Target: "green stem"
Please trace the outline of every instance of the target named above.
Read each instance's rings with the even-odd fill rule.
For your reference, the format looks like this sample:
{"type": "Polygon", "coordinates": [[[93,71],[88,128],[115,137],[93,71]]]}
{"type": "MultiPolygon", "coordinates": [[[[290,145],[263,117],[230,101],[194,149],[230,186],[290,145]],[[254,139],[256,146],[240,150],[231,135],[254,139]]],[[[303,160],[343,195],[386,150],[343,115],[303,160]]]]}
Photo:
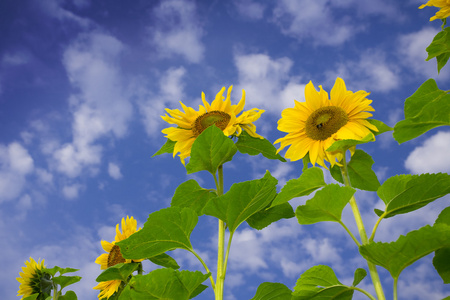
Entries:
{"type": "Polygon", "coordinates": [[[230,232],[229,240],[228,241],[227,248],[225,256],[224,269],[223,274],[226,274],[227,266],[228,259],[231,245],[231,243],[234,232],[230,232]]]}
{"type": "MultiPolygon", "coordinates": [[[[225,278],[224,261],[224,255],[225,233],[225,223],[219,219],[218,224],[218,245],[217,268],[216,284],[215,293],[215,300],[223,300],[224,282],[225,278]]],[[[221,164],[218,169],[218,182],[216,181],[217,194],[219,196],[223,194],[223,167],[221,164]]]]}
{"type": "MultiPolygon", "coordinates": [[[[210,271],[206,264],[200,256],[192,249],[190,250],[189,250],[193,255],[197,257],[197,258],[201,263],[205,269],[207,273],[210,273],[210,271]]],[[[212,275],[209,276],[211,283],[211,287],[212,285],[213,290],[215,290],[215,283],[212,275]]]]}
{"type": "MultiPolygon", "coordinates": [[[[352,196],[349,202],[353,213],[358,230],[360,234],[362,245],[368,244],[369,240],[366,233],[361,215],[358,208],[355,198],[352,196]]],[[[379,300],[385,300],[383,289],[381,283],[375,264],[367,260],[369,270],[375,290],[379,300]]],[[[344,151],[343,154],[342,165],[341,170],[343,179],[345,185],[351,187],[348,172],[346,159],[344,151]]]]}
{"type": "Polygon", "coordinates": [[[376,298],[371,295],[371,294],[364,290],[360,288],[356,287],[352,287],[353,289],[358,291],[364,294],[369,298],[372,300],[376,300],[376,298]]]}
{"type": "Polygon", "coordinates": [[[338,221],[343,227],[354,241],[358,247],[361,245],[360,243],[353,234],[341,220],[338,220],[338,221]]]}
{"type": "Polygon", "coordinates": [[[369,239],[369,242],[372,242],[375,236],[376,231],[382,219],[384,218],[385,214],[384,214],[379,217],[381,218],[379,218],[374,226],[372,233],[369,239]]]}
{"type": "Polygon", "coordinates": [[[397,300],[397,289],[398,281],[398,277],[396,277],[395,279],[394,277],[393,288],[393,300],[397,300]]]}

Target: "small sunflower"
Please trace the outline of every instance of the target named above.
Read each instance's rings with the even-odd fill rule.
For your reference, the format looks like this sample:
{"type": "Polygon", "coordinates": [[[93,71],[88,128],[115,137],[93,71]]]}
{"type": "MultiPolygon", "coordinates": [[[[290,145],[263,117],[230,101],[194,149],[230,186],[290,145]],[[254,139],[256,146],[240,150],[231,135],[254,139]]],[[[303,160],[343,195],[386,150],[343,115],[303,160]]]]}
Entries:
{"type": "Polygon", "coordinates": [[[31,256],[29,261],[25,261],[25,267],[22,267],[22,272],[19,273],[20,277],[16,278],[20,285],[19,290],[17,296],[22,296],[22,300],[23,299],[29,296],[37,293],[41,293],[41,287],[40,283],[43,276],[43,269],[45,269],[44,260],[40,261],[40,258],[37,263],[31,256]]]}
{"type": "MultiPolygon", "coordinates": [[[[96,259],[95,263],[100,264],[100,268],[103,270],[113,266],[120,263],[124,263],[139,262],[143,261],[144,259],[135,260],[123,258],[119,247],[115,244],[118,242],[124,240],[130,236],[142,228],[137,229],[137,222],[132,216],[131,218],[127,216],[127,218],[122,218],[121,223],[122,232],[119,228],[119,224],[116,225],[116,234],[115,239],[112,243],[102,240],[101,243],[102,247],[107,253],[102,254],[96,259]]],[[[108,281],[100,282],[94,289],[102,290],[98,296],[99,299],[111,297],[115,292],[117,292],[122,282],[121,280],[112,280],[108,281]]]]}
{"type": "Polygon", "coordinates": [[[165,109],[169,115],[162,116],[162,119],[168,123],[177,125],[179,127],[170,127],[162,130],[166,137],[175,143],[173,155],[174,157],[178,152],[182,163],[185,164],[185,158],[189,157],[193,143],[198,136],[208,127],[214,124],[223,131],[224,135],[229,136],[239,136],[244,129],[250,136],[257,138],[263,138],[256,133],[256,126],[252,123],[260,117],[264,110],[254,108],[250,110],[242,112],[245,104],[245,92],[243,89],[243,94],[241,99],[237,105],[231,105],[230,95],[232,90],[232,85],[228,89],[226,99],[223,95],[225,88],[224,86],[216,96],[214,101],[210,104],[205,100],[205,95],[202,91],[202,99],[203,105],[200,105],[198,111],[186,106],[180,101],[182,107],[184,112],[177,109],[165,109]]]}
{"type": "Polygon", "coordinates": [[[290,144],[290,148],[286,152],[285,157],[295,161],[301,159],[308,153],[312,164],[316,164],[326,167],[324,161],[328,161],[332,166],[342,160],[343,156],[341,152],[330,152],[326,151],[335,141],[347,139],[359,140],[370,134],[370,130],[377,131],[379,130],[365,119],[373,115],[367,111],[375,111],[370,105],[372,101],[366,98],[369,93],[362,91],[353,92],[347,90],[344,82],[341,78],[337,78],[328,99],[328,93],[323,90],[321,85],[318,93],[311,81],[305,86],[305,102],[299,102],[295,100],[295,107],[282,110],[282,117],[278,122],[278,130],[288,133],[285,137],[278,139],[274,143],[281,143],[277,153],[290,144]]]}
{"type": "Polygon", "coordinates": [[[444,19],[450,16],[450,0],[429,0],[427,3],[420,6],[419,9],[421,9],[427,6],[432,6],[440,8],[440,9],[434,16],[430,18],[430,22],[431,21],[438,19],[444,19]]]}

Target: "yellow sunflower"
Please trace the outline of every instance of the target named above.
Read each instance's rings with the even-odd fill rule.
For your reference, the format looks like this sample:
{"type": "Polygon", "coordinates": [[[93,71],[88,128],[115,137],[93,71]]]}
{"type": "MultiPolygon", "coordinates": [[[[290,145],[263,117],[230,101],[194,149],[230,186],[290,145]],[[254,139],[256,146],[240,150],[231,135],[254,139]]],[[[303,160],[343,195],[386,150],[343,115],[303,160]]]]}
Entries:
{"type": "Polygon", "coordinates": [[[377,131],[379,130],[365,119],[373,115],[367,111],[375,111],[370,105],[372,101],[365,97],[370,94],[362,90],[354,93],[347,90],[344,82],[341,78],[337,78],[330,95],[320,87],[319,93],[315,88],[311,81],[305,86],[305,102],[299,102],[295,100],[295,107],[282,110],[282,117],[278,122],[278,130],[288,133],[285,137],[278,139],[274,143],[281,143],[277,153],[290,144],[290,146],[286,152],[285,157],[295,161],[301,159],[308,153],[312,164],[316,164],[326,167],[324,161],[328,161],[332,166],[342,160],[343,156],[341,152],[330,152],[326,151],[336,140],[351,139],[359,140],[370,134],[370,130],[377,131]]]}
{"type": "Polygon", "coordinates": [[[25,267],[22,267],[22,272],[19,273],[20,277],[16,278],[20,285],[19,290],[17,296],[22,296],[22,299],[36,293],[41,293],[40,283],[42,276],[42,270],[45,269],[44,260],[40,261],[40,258],[37,263],[31,256],[29,261],[25,261],[25,267]]]}
{"type": "Polygon", "coordinates": [[[431,21],[438,19],[444,19],[450,16],[450,0],[429,0],[427,3],[420,6],[419,9],[421,9],[427,6],[434,6],[440,8],[440,9],[434,16],[430,18],[430,22],[431,21]]]}
{"type": "MultiPolygon", "coordinates": [[[[119,247],[116,243],[123,240],[127,238],[137,231],[142,228],[137,229],[137,221],[132,217],[127,216],[126,219],[122,217],[121,224],[122,232],[119,228],[119,224],[116,225],[116,233],[115,240],[111,243],[107,241],[102,240],[101,243],[102,247],[107,253],[102,254],[96,259],[95,263],[99,264],[102,270],[106,269],[120,263],[142,262],[144,259],[135,260],[127,259],[123,258],[119,247]]],[[[94,289],[102,290],[98,296],[99,299],[111,297],[115,292],[117,292],[122,282],[121,280],[112,280],[108,281],[100,282],[94,289]]]]}
{"type": "Polygon", "coordinates": [[[223,95],[225,87],[222,88],[210,105],[205,99],[205,95],[202,91],[202,99],[203,105],[199,105],[199,112],[185,105],[180,101],[182,107],[184,112],[177,109],[166,109],[166,112],[171,116],[165,115],[161,118],[168,123],[177,125],[177,127],[171,127],[161,130],[165,137],[175,142],[173,156],[175,156],[178,152],[182,163],[185,164],[185,158],[189,157],[193,143],[198,136],[208,127],[214,124],[223,131],[224,135],[229,136],[239,136],[244,129],[250,136],[257,138],[263,138],[256,133],[256,126],[252,123],[257,120],[264,111],[256,108],[242,112],[245,104],[245,92],[243,89],[243,94],[241,99],[237,105],[231,105],[230,95],[232,90],[232,85],[228,89],[226,99],[223,95]]]}

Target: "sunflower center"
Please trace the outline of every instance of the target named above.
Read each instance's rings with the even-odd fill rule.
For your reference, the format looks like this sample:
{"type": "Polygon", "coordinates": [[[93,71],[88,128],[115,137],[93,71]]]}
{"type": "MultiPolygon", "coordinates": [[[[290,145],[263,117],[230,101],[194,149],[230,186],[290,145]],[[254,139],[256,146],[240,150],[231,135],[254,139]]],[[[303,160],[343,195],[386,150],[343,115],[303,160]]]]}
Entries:
{"type": "Polygon", "coordinates": [[[308,137],[314,140],[325,140],[335,133],[348,122],[348,116],[342,108],[334,106],[325,106],[327,107],[322,107],[313,112],[308,118],[306,122],[305,130],[308,137]]]}
{"type": "Polygon", "coordinates": [[[227,126],[231,118],[230,115],[222,111],[210,111],[198,117],[197,118],[194,122],[193,127],[193,131],[195,135],[196,136],[200,135],[205,129],[214,124],[223,131],[227,126]]]}
{"type": "Polygon", "coordinates": [[[120,263],[124,263],[126,261],[122,256],[119,246],[115,245],[114,244],[108,256],[107,265],[109,267],[113,266],[120,263]]]}

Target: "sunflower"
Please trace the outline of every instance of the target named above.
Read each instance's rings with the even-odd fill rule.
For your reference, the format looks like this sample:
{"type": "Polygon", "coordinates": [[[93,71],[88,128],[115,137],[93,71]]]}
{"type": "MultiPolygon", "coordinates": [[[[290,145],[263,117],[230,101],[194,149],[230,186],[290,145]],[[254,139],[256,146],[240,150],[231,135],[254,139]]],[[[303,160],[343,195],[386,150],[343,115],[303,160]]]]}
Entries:
{"type": "Polygon", "coordinates": [[[438,19],[444,19],[450,16],[450,0],[429,0],[427,3],[420,6],[419,9],[421,9],[427,6],[434,6],[440,8],[440,9],[434,16],[430,18],[430,22],[431,21],[438,19]]]}
{"type": "Polygon", "coordinates": [[[308,153],[310,160],[313,165],[317,164],[326,167],[324,161],[328,161],[332,166],[342,160],[343,156],[341,152],[331,152],[325,151],[336,141],[346,139],[360,140],[373,131],[379,130],[365,119],[373,115],[367,111],[375,111],[370,105],[371,101],[365,97],[370,94],[364,91],[353,92],[347,90],[344,82],[341,78],[337,78],[328,99],[328,93],[323,90],[321,85],[318,93],[311,81],[305,86],[305,102],[299,102],[295,100],[295,107],[282,110],[282,117],[278,122],[278,130],[288,133],[285,137],[278,139],[274,143],[281,143],[277,153],[290,144],[290,148],[286,152],[285,157],[295,161],[301,159],[308,153]]]}
{"type": "MultiPolygon", "coordinates": [[[[119,247],[116,243],[123,240],[127,238],[137,231],[142,228],[137,229],[137,222],[132,216],[131,218],[127,216],[127,218],[122,218],[121,223],[122,232],[119,228],[119,224],[116,225],[116,234],[115,239],[112,243],[102,240],[101,243],[102,247],[107,253],[102,254],[97,258],[95,262],[100,265],[102,270],[106,269],[120,263],[124,263],[139,262],[143,261],[144,259],[135,260],[123,258],[119,247]]],[[[115,292],[117,292],[122,282],[121,280],[112,280],[100,282],[96,287],[95,285],[94,289],[102,290],[98,296],[99,299],[111,297],[115,292]]]]}
{"type": "Polygon", "coordinates": [[[44,276],[43,271],[45,268],[44,264],[44,260],[40,261],[40,258],[37,263],[31,256],[29,261],[25,261],[25,267],[22,267],[22,272],[19,273],[20,277],[16,278],[20,285],[19,290],[17,296],[22,296],[22,299],[34,294],[39,293],[41,294],[41,285],[40,285],[42,277],[44,276]]]}
{"type": "Polygon", "coordinates": [[[230,95],[232,90],[232,85],[228,89],[226,99],[223,95],[225,87],[220,90],[210,105],[205,99],[205,95],[202,91],[202,99],[203,105],[199,105],[199,110],[197,111],[192,108],[185,105],[180,101],[182,107],[184,112],[177,109],[165,109],[170,116],[166,115],[160,117],[169,124],[174,124],[178,127],[171,127],[163,129],[162,131],[168,139],[175,142],[173,156],[179,153],[180,158],[182,163],[185,164],[185,158],[189,157],[192,146],[195,140],[205,129],[213,124],[222,130],[225,136],[239,136],[244,129],[250,136],[257,138],[263,138],[256,133],[256,126],[252,123],[260,117],[264,110],[254,108],[250,110],[242,112],[245,104],[245,92],[243,89],[243,94],[241,99],[237,105],[231,105],[230,95]]]}

